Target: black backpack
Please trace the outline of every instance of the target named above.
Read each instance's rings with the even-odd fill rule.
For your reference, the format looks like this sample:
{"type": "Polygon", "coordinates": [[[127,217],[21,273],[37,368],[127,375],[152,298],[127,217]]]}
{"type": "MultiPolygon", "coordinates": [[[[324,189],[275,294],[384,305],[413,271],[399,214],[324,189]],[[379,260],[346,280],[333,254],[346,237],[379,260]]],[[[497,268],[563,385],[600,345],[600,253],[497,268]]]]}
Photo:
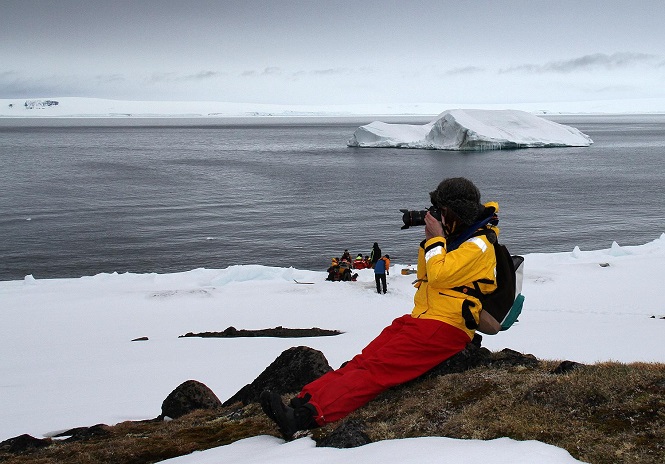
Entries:
{"type": "MultiPolygon", "coordinates": [[[[487,229],[481,229],[471,236],[487,235],[494,248],[496,259],[496,290],[488,295],[480,292],[479,283],[493,283],[485,279],[474,282],[474,287],[458,287],[454,290],[476,297],[481,303],[484,311],[495,319],[500,326],[500,330],[504,331],[511,327],[521,313],[524,301],[524,297],[521,293],[524,260],[523,256],[511,255],[505,246],[499,243],[494,233],[487,229]]],[[[467,305],[464,305],[462,311],[466,326],[470,329],[478,329],[478,324],[467,305]]]]}
{"type": "Polygon", "coordinates": [[[523,274],[523,270],[522,265],[525,259],[521,256],[515,255],[511,255],[505,246],[495,241],[494,246],[497,265],[496,269],[497,273],[497,289],[489,295],[483,295],[480,299],[484,310],[488,312],[501,326],[501,331],[506,330],[511,327],[521,313],[524,301],[524,297],[521,293],[523,274]]]}

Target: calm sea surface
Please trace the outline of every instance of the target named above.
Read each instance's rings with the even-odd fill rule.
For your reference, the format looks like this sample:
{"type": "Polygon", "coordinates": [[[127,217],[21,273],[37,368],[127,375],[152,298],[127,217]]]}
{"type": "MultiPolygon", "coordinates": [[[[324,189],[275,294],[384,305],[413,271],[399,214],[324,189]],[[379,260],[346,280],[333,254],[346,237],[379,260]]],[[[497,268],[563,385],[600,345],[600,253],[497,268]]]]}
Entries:
{"type": "Polygon", "coordinates": [[[649,116],[558,116],[553,120],[576,127],[592,137],[595,143],[589,148],[532,149],[474,152],[347,148],[346,142],[356,128],[372,119],[341,120],[113,119],[0,120],[0,280],[22,279],[27,273],[39,278],[75,277],[103,272],[176,272],[202,267],[221,268],[237,264],[259,264],[322,270],[347,247],[352,254],[368,254],[375,240],[395,263],[411,264],[417,259],[417,245],[424,235],[423,227],[402,231],[400,208],[423,209],[429,205],[428,194],[443,178],[462,175],[475,181],[483,194],[483,201],[497,200],[501,208],[501,238],[513,253],[554,252],[608,248],[615,240],[621,245],[639,245],[658,238],[665,230],[665,207],[662,190],[665,185],[665,115],[649,116]]]}

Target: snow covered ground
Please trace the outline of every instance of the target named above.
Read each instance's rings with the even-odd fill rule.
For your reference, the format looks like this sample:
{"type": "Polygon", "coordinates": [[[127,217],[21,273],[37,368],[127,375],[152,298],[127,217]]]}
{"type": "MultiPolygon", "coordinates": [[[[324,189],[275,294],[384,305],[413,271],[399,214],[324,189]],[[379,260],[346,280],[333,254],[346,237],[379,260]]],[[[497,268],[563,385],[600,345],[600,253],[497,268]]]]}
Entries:
{"type": "Polygon", "coordinates": [[[0,99],[0,118],[89,117],[137,118],[144,117],[243,117],[266,116],[347,116],[370,115],[421,115],[434,116],[447,109],[459,108],[478,109],[513,109],[542,114],[607,113],[665,113],[665,98],[584,101],[580,102],[543,102],[508,104],[462,104],[458,102],[442,103],[383,104],[327,105],[284,105],[206,101],[130,101],[75,97],[52,97],[0,99]],[[57,105],[47,104],[47,101],[59,103],[57,105]]]}
{"type": "MultiPolygon", "coordinates": [[[[191,378],[207,384],[223,401],[250,382],[286,348],[303,344],[322,351],[334,368],[349,359],[394,318],[412,310],[413,275],[402,275],[400,271],[412,262],[391,266],[386,296],[375,293],[372,270],[361,270],[358,282],[325,282],[325,272],[261,266],[234,266],[224,269],[199,269],[177,274],[102,274],[74,279],[26,279],[0,282],[0,441],[24,433],[39,437],[72,427],[153,418],[159,414],[162,401],[177,385],[191,378]],[[220,331],[232,325],[240,330],[279,327],[340,329],[345,333],[341,336],[297,339],[246,338],[230,339],[177,338],[187,332],[220,331]],[[149,341],[130,341],[140,337],[148,337],[149,341]]],[[[524,280],[525,308],[519,322],[507,332],[484,337],[483,344],[494,351],[507,347],[542,358],[590,363],[607,360],[665,362],[665,309],[661,299],[662,277],[665,273],[665,233],[651,243],[622,247],[615,243],[603,250],[526,255],[524,280]]],[[[577,462],[564,451],[546,444],[505,439],[486,441],[423,438],[382,442],[350,450],[317,449],[307,437],[290,443],[264,436],[171,460],[178,463],[334,463],[355,460],[390,463],[447,461],[465,463],[560,463],[577,462]]]]}

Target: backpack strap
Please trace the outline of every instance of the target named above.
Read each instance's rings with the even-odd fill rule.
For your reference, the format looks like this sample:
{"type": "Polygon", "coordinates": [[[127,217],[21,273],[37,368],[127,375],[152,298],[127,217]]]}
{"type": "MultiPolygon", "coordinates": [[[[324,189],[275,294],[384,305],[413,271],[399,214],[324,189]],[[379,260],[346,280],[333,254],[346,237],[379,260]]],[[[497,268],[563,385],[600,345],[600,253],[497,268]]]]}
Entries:
{"type": "Polygon", "coordinates": [[[447,252],[455,250],[463,243],[470,238],[474,236],[481,230],[490,231],[484,227],[489,224],[494,226],[498,225],[499,220],[494,208],[488,206],[483,214],[483,218],[470,226],[449,242],[447,244],[446,248],[447,252]]]}
{"type": "MultiPolygon", "coordinates": [[[[465,286],[454,287],[452,290],[480,299],[484,294],[480,289],[480,283],[491,284],[496,283],[494,279],[479,279],[473,282],[473,287],[465,286]]],[[[484,226],[491,221],[487,221],[481,229],[477,230],[468,237],[469,238],[483,235],[487,236],[489,242],[495,247],[495,244],[498,244],[498,239],[494,231],[484,227],[484,226]]],[[[495,253],[496,255],[496,248],[495,253]]]]}

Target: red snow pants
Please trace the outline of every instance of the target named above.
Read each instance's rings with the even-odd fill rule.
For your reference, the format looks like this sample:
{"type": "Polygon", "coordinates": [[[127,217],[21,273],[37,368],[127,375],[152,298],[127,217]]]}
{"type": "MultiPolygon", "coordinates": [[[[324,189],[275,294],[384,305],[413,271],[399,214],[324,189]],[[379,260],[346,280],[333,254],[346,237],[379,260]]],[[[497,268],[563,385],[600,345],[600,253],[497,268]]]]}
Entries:
{"type": "Polygon", "coordinates": [[[409,313],[394,320],[391,325],[387,327],[355,357],[341,368],[327,373],[316,380],[306,385],[298,396],[303,397],[307,394],[311,395],[310,403],[316,408],[318,415],[315,419],[321,425],[339,420],[365,404],[387,389],[414,379],[464,349],[470,340],[464,331],[438,320],[413,318],[409,313]]]}

